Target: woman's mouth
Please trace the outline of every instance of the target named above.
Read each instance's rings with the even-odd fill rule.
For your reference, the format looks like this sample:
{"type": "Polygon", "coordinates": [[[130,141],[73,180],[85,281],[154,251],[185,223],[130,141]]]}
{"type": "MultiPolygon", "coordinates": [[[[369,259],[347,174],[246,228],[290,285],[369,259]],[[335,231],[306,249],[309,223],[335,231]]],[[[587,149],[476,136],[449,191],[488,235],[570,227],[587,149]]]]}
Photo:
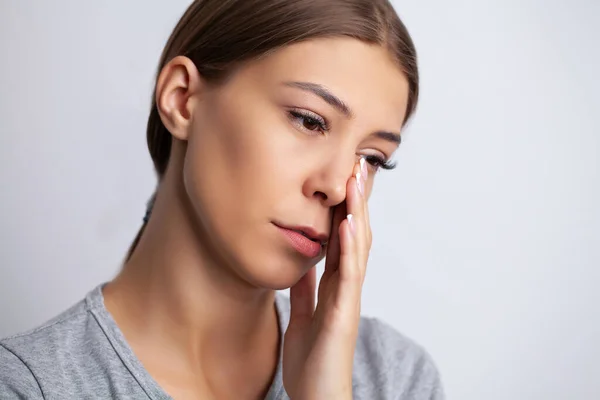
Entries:
{"type": "Polygon", "coordinates": [[[298,252],[302,255],[308,258],[317,258],[321,253],[322,249],[326,244],[327,235],[317,233],[310,228],[296,227],[286,227],[275,224],[278,229],[287,240],[290,245],[298,252]]]}

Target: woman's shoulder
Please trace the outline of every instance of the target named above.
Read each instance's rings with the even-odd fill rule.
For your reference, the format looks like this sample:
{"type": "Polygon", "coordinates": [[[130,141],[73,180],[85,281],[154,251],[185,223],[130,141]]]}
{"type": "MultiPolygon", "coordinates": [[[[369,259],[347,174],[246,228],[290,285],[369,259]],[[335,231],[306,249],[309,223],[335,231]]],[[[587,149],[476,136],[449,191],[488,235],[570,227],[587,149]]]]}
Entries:
{"type": "MultiPolygon", "coordinates": [[[[354,358],[353,379],[353,391],[357,398],[373,399],[378,398],[413,399],[442,400],[444,396],[439,372],[436,365],[427,350],[414,340],[404,335],[387,323],[377,318],[363,316],[360,321],[357,341],[354,358]]],[[[289,316],[289,298],[282,293],[278,293],[276,299],[277,308],[284,326],[287,324],[289,316]]]]}
{"type": "Polygon", "coordinates": [[[64,345],[74,344],[74,340],[80,335],[87,325],[87,320],[94,317],[90,314],[91,306],[90,299],[95,291],[100,289],[96,288],[87,295],[84,299],[80,300],[54,317],[32,329],[8,336],[0,339],[0,346],[11,352],[18,353],[22,351],[29,353],[47,354],[55,350],[60,350],[64,345]]]}
{"type": "Polygon", "coordinates": [[[79,336],[80,326],[85,325],[84,320],[86,316],[86,305],[83,300],[74,305],[48,321],[32,329],[0,339],[0,398],[10,398],[14,397],[32,399],[43,398],[41,385],[44,375],[51,371],[60,371],[64,363],[68,363],[69,354],[76,343],[75,337],[79,336]]]}
{"type": "Polygon", "coordinates": [[[0,347],[15,354],[28,353],[46,354],[50,351],[57,349],[67,341],[72,335],[77,333],[77,327],[82,325],[82,323],[87,316],[88,309],[85,300],[78,302],[54,317],[40,325],[32,329],[14,334],[0,339],[0,347]]]}
{"type": "Polygon", "coordinates": [[[97,384],[98,372],[110,366],[110,347],[94,304],[100,294],[100,287],[96,287],[83,299],[53,318],[33,329],[0,339],[0,398],[41,398],[45,395],[51,395],[57,398],[72,398],[71,389],[80,387],[84,384],[97,384]]]}
{"type": "Polygon", "coordinates": [[[377,318],[367,317],[362,317],[360,322],[354,364],[354,379],[357,384],[355,390],[366,390],[364,398],[376,398],[425,399],[440,400],[444,398],[440,375],[436,365],[428,351],[414,340],[401,333],[390,325],[377,318]]]}

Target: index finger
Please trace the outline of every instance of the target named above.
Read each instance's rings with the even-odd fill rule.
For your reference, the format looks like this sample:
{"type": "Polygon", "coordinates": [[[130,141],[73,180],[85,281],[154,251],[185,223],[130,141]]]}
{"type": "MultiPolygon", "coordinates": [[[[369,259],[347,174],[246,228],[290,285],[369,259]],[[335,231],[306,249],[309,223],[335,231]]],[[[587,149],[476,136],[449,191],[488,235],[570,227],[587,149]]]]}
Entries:
{"type": "Polygon", "coordinates": [[[325,263],[325,272],[333,272],[338,268],[340,256],[340,244],[339,229],[340,225],[346,216],[346,206],[345,202],[343,202],[334,208],[330,233],[330,237],[327,246],[327,253],[325,263]]]}

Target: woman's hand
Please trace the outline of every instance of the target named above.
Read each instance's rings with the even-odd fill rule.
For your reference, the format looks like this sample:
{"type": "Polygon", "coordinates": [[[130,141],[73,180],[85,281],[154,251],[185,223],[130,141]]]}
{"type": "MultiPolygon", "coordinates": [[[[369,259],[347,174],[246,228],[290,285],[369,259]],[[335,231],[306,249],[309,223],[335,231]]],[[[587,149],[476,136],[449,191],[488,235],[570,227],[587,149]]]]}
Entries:
{"type": "Polygon", "coordinates": [[[283,375],[284,387],[292,400],[325,400],[352,399],[352,368],[360,318],[361,294],[371,242],[371,234],[367,204],[364,192],[368,172],[365,161],[361,159],[347,185],[346,203],[335,208],[324,273],[319,284],[317,306],[315,310],[316,268],[312,268],[290,291],[291,308],[290,323],[285,335],[283,355],[283,375]]]}

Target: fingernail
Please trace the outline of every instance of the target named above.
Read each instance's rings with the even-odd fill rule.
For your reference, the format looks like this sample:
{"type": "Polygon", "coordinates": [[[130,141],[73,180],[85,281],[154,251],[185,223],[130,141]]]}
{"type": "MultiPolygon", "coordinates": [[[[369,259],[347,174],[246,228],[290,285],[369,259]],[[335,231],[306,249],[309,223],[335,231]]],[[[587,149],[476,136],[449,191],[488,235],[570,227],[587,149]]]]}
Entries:
{"type": "Polygon", "coordinates": [[[368,177],[368,169],[366,163],[366,161],[364,157],[361,157],[360,162],[360,167],[362,175],[365,181],[368,177]]]}
{"type": "Polygon", "coordinates": [[[347,217],[348,223],[351,231],[354,236],[355,233],[355,223],[352,214],[348,214],[347,217]]]}
{"type": "Polygon", "coordinates": [[[358,189],[362,196],[364,193],[364,181],[361,175],[361,173],[357,173],[355,179],[356,177],[356,181],[358,188],[358,189]]]}

